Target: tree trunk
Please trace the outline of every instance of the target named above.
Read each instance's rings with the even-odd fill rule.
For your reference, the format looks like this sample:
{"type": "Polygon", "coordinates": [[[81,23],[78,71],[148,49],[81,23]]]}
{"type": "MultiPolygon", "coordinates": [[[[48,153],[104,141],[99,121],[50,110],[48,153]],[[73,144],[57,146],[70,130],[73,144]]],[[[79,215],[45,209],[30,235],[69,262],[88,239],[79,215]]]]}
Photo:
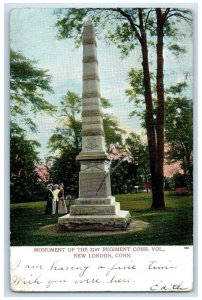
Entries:
{"type": "Polygon", "coordinates": [[[141,45],[142,57],[143,74],[145,91],[145,96],[146,112],[145,119],[147,134],[149,154],[150,168],[151,175],[152,193],[152,209],[161,209],[165,208],[164,195],[164,180],[163,175],[164,153],[164,96],[163,73],[163,37],[164,15],[162,15],[161,9],[156,9],[157,19],[157,85],[158,111],[156,129],[155,128],[153,113],[153,109],[152,94],[149,68],[148,49],[147,39],[145,27],[143,20],[142,8],[138,8],[139,23],[138,27],[140,31],[138,31],[136,26],[133,21],[130,15],[120,9],[117,9],[123,16],[127,18],[129,22],[134,33],[138,39],[141,45]]]}
{"type": "Polygon", "coordinates": [[[157,183],[156,178],[156,167],[157,163],[156,148],[156,139],[154,123],[153,114],[153,110],[152,95],[150,79],[149,65],[148,56],[148,50],[147,46],[146,33],[142,33],[142,44],[141,42],[142,55],[143,61],[142,61],[144,80],[145,92],[146,114],[145,118],[147,134],[148,146],[149,152],[150,170],[151,174],[152,196],[152,203],[156,203],[158,200],[157,196],[155,192],[157,183]]]}
{"type": "MultiPolygon", "coordinates": [[[[164,178],[163,174],[164,154],[164,96],[163,73],[163,20],[161,12],[161,9],[158,9],[157,32],[157,92],[158,110],[156,124],[156,131],[154,122],[153,113],[152,93],[151,89],[150,76],[148,54],[148,50],[146,33],[143,26],[141,26],[141,43],[142,55],[143,61],[142,61],[144,80],[145,92],[146,114],[146,124],[148,144],[149,151],[150,169],[151,174],[152,194],[152,203],[151,208],[156,209],[165,209],[164,192],[164,178]]],[[[140,25],[141,23],[141,13],[139,9],[140,25]]]]}
{"type": "Polygon", "coordinates": [[[148,58],[148,52],[146,40],[143,39],[142,46],[142,52],[143,62],[142,62],[144,77],[145,94],[146,112],[146,122],[147,136],[149,152],[150,170],[151,174],[152,196],[152,208],[158,209],[161,208],[161,204],[159,207],[159,182],[157,176],[157,167],[158,163],[157,156],[157,148],[156,137],[154,121],[153,114],[153,109],[152,96],[150,80],[150,76],[148,58]]]}
{"type": "Polygon", "coordinates": [[[163,58],[163,30],[164,24],[163,15],[161,9],[157,7],[156,11],[157,21],[157,75],[156,79],[157,89],[157,107],[156,130],[156,140],[157,144],[156,153],[157,158],[156,173],[156,183],[154,191],[153,190],[155,199],[152,204],[152,208],[157,209],[165,209],[164,192],[164,169],[163,171],[164,165],[164,82],[163,75],[164,77],[163,66],[164,63],[163,58]]]}

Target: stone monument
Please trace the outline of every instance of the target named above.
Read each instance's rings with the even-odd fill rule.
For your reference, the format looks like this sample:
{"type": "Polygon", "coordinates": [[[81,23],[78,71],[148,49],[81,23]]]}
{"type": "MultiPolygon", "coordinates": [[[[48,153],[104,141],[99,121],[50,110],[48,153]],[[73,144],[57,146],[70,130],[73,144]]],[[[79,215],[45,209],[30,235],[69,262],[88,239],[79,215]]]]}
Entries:
{"type": "Polygon", "coordinates": [[[84,26],[83,31],[83,84],[82,107],[82,150],[76,159],[80,162],[81,166],[79,176],[79,198],[75,200],[75,204],[70,207],[70,213],[58,219],[59,230],[125,230],[130,222],[130,213],[127,211],[120,210],[120,205],[111,194],[110,171],[110,159],[105,149],[105,138],[103,126],[103,114],[100,102],[100,84],[98,72],[97,46],[95,38],[94,28],[91,22],[87,21],[84,26]]]}

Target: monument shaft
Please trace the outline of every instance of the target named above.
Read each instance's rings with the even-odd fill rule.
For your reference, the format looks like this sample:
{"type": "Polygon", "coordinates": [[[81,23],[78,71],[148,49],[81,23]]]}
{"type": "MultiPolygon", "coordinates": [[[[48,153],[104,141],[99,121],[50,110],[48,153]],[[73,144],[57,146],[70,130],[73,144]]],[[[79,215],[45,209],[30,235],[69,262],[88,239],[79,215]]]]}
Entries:
{"type": "Polygon", "coordinates": [[[80,161],[81,167],[79,175],[79,198],[75,200],[75,204],[70,207],[70,214],[62,217],[58,218],[59,227],[63,230],[117,230],[126,229],[130,221],[130,216],[129,212],[120,210],[120,204],[115,201],[115,197],[111,196],[110,169],[110,159],[105,149],[105,137],[103,125],[103,115],[101,103],[100,88],[100,83],[98,71],[97,48],[93,24],[89,21],[85,23],[83,31],[83,83],[82,106],[82,150],[76,159],[80,161]]]}
{"type": "Polygon", "coordinates": [[[91,22],[87,22],[84,27],[83,34],[83,83],[82,106],[82,150],[76,159],[81,161],[81,171],[79,177],[79,198],[89,198],[106,197],[111,196],[111,191],[110,176],[108,176],[110,163],[108,156],[105,150],[105,143],[103,123],[103,115],[100,97],[100,81],[98,71],[97,48],[95,37],[94,29],[91,22]]]}
{"type": "Polygon", "coordinates": [[[101,105],[100,100],[100,81],[98,73],[97,47],[95,37],[94,30],[93,26],[89,22],[84,26],[83,37],[83,78],[82,111],[82,148],[81,157],[86,152],[86,159],[92,159],[99,156],[102,158],[107,157],[105,150],[104,132],[103,125],[103,114],[101,105]]]}

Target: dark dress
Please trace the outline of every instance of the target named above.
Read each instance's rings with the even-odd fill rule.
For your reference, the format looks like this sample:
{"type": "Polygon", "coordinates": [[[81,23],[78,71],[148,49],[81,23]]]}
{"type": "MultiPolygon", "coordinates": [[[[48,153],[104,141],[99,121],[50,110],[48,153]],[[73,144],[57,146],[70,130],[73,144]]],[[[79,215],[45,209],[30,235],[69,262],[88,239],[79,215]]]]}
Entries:
{"type": "Polygon", "coordinates": [[[46,197],[47,201],[45,212],[45,214],[50,215],[48,214],[52,214],[52,208],[53,194],[51,190],[48,190],[47,193],[46,197]]]}

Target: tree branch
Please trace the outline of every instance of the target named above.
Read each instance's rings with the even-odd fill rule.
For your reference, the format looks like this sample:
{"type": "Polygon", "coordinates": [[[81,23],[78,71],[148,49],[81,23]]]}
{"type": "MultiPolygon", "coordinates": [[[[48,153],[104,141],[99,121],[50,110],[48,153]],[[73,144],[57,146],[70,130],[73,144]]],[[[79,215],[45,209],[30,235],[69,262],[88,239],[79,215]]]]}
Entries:
{"type": "Polygon", "coordinates": [[[167,15],[166,20],[171,17],[176,16],[174,17],[178,17],[184,20],[189,23],[192,22],[192,18],[187,18],[189,17],[184,16],[180,13],[176,12],[177,13],[172,13],[167,15]]]}
{"type": "Polygon", "coordinates": [[[163,24],[164,24],[170,11],[170,8],[167,8],[163,14],[162,19],[163,17],[163,24]]]}
{"type": "Polygon", "coordinates": [[[140,44],[142,40],[141,36],[138,31],[137,27],[140,28],[140,26],[139,25],[134,23],[131,16],[120,8],[116,8],[118,9],[112,9],[110,10],[116,11],[118,12],[128,20],[133,31],[140,42],[140,44]]]}
{"type": "Polygon", "coordinates": [[[153,10],[154,12],[154,9],[150,9],[147,14],[145,21],[145,23],[144,27],[146,28],[149,17],[150,14],[153,10]]]}

